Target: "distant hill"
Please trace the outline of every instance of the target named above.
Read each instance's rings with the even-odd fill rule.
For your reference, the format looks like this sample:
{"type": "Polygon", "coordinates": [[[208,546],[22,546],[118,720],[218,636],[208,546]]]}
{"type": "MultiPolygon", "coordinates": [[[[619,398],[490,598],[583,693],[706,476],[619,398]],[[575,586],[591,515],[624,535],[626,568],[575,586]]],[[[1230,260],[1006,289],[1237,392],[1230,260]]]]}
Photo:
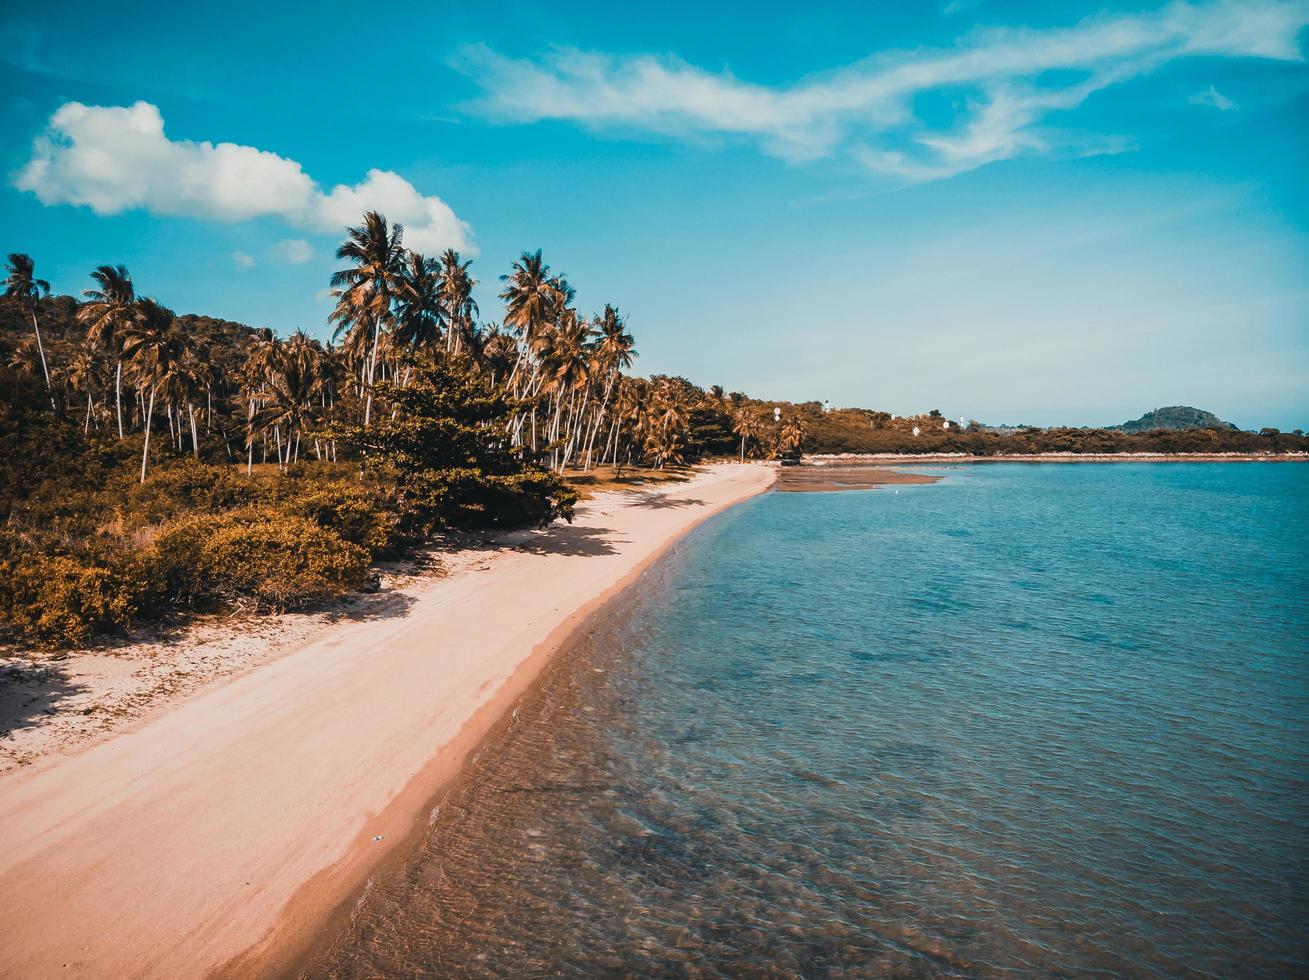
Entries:
{"type": "Polygon", "coordinates": [[[1156,409],[1145,414],[1139,418],[1111,428],[1129,433],[1135,433],[1156,430],[1189,430],[1196,429],[1239,430],[1236,425],[1222,420],[1210,412],[1187,406],[1171,406],[1156,409]]]}

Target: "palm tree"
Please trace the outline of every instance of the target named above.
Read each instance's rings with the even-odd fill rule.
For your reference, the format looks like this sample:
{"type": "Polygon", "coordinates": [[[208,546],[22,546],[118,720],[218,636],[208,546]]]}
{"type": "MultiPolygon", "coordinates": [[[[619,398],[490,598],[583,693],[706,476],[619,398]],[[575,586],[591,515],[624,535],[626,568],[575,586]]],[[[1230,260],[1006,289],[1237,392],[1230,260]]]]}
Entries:
{"type": "Polygon", "coordinates": [[[247,474],[252,473],[255,422],[258,405],[281,358],[281,343],[271,330],[265,328],[256,332],[254,344],[249,350],[240,369],[242,400],[246,402],[247,452],[247,474]]]}
{"type": "Polygon", "coordinates": [[[447,337],[447,352],[453,343],[453,353],[458,353],[463,345],[470,342],[474,324],[479,313],[477,304],[471,295],[476,282],[468,272],[472,260],[462,261],[459,253],[447,248],[440,257],[441,275],[441,299],[450,328],[447,337]]]}
{"type": "Polygon", "coordinates": [[[56,408],[36,312],[37,301],[50,292],[49,282],[34,277],[34,261],[29,255],[22,253],[9,253],[4,295],[17,301],[21,308],[30,315],[34,330],[37,350],[51,403],[52,411],[56,408]]]}
{"type": "Polygon", "coordinates": [[[154,404],[159,387],[169,381],[181,359],[182,351],[181,340],[173,330],[174,313],[152,299],[144,298],[136,303],[136,315],[125,335],[122,355],[132,366],[138,385],[149,385],[149,397],[144,426],[144,437],[140,483],[145,483],[154,404]]]}
{"type": "Polygon", "coordinates": [[[636,355],[633,335],[627,332],[625,319],[614,305],[606,304],[603,313],[596,318],[593,327],[596,338],[593,351],[595,369],[605,378],[604,395],[587,440],[584,470],[589,469],[595,437],[603,421],[616,382],[624,368],[630,368],[636,355]]]}
{"type": "Polygon", "coordinates": [[[136,314],[134,285],[126,266],[101,265],[90,274],[99,285],[98,289],[84,290],[82,295],[89,300],[77,313],[78,320],[87,326],[89,342],[95,347],[114,351],[116,355],[115,388],[118,434],[120,439],[124,436],[122,413],[122,378],[123,358],[121,350],[125,332],[131,324],[136,314]]]}
{"type": "Polygon", "coordinates": [[[542,361],[546,391],[550,392],[555,404],[550,430],[551,442],[566,438],[566,443],[561,451],[555,450],[555,458],[561,473],[566,465],[573,443],[573,432],[567,430],[560,435],[566,398],[572,421],[585,411],[584,403],[580,414],[572,410],[577,391],[585,387],[588,380],[591,358],[589,325],[577,315],[576,311],[569,308],[562,311],[556,328],[542,335],[541,342],[543,346],[542,361]]]}
{"type": "Polygon", "coordinates": [[[403,227],[399,222],[389,226],[387,219],[375,210],[365,213],[362,226],[349,228],[346,241],[336,251],[337,258],[353,261],[354,265],[332,275],[331,284],[338,298],[337,306],[329,319],[338,324],[337,335],[344,331],[371,339],[371,347],[363,383],[367,390],[363,424],[368,427],[371,413],[372,394],[382,333],[394,324],[393,302],[402,291],[403,227]]]}
{"type": "Polygon", "coordinates": [[[317,388],[319,374],[317,361],[319,354],[313,341],[301,331],[297,331],[281,348],[274,360],[263,397],[263,407],[251,430],[273,431],[277,443],[279,470],[298,460],[299,447],[303,428],[312,411],[312,404],[317,388]],[[286,436],[284,447],[280,436],[284,427],[286,436]]]}
{"type": "Polygon", "coordinates": [[[442,304],[443,281],[439,262],[408,250],[400,272],[397,306],[396,340],[400,347],[435,352],[440,344],[447,313],[442,304]]]}
{"type": "Polygon", "coordinates": [[[748,407],[742,406],[733,415],[733,432],[741,438],[740,461],[744,462],[747,441],[757,439],[761,429],[760,421],[754,413],[750,411],[748,407]]]}
{"type": "Polygon", "coordinates": [[[563,278],[550,276],[550,267],[543,262],[542,252],[539,248],[535,253],[523,252],[519,260],[514,263],[510,274],[499,277],[507,285],[498,296],[506,302],[505,325],[517,331],[525,353],[531,353],[537,344],[541,331],[554,320],[560,307],[567,301],[562,288],[563,278]]]}
{"type": "Polygon", "coordinates": [[[81,347],[65,368],[64,377],[71,390],[86,394],[87,408],[84,423],[84,433],[88,433],[94,412],[94,395],[103,382],[103,366],[95,351],[88,347],[81,347]]]}
{"type": "Polygon", "coordinates": [[[786,419],[780,431],[778,448],[781,453],[797,451],[807,436],[808,432],[807,425],[801,417],[793,415],[786,419]]]}
{"type": "Polygon", "coordinates": [[[489,376],[489,386],[495,389],[497,377],[507,379],[515,360],[517,345],[511,334],[501,328],[500,324],[492,322],[486,326],[479,336],[479,355],[477,359],[479,365],[489,376]]]}

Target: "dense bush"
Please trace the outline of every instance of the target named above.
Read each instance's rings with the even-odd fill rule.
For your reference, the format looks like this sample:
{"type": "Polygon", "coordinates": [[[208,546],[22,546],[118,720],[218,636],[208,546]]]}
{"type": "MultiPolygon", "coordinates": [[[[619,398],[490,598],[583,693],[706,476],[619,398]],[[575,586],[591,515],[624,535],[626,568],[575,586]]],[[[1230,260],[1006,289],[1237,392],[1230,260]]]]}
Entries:
{"type": "Polygon", "coordinates": [[[141,484],[134,473],[120,473],[118,477],[117,510],[133,524],[151,524],[194,513],[214,513],[250,505],[261,497],[260,486],[232,467],[207,464],[186,456],[156,468],[149,481],[141,484]]]}
{"type": "Polygon", "coordinates": [[[153,543],[168,597],[175,601],[190,604],[219,602],[245,605],[262,610],[282,610],[340,596],[362,585],[368,575],[369,552],[306,518],[278,512],[251,509],[222,514],[191,517],[166,528],[153,543]]]}
{"type": "Polygon", "coordinates": [[[439,523],[451,527],[544,526],[559,517],[571,520],[577,493],[553,473],[538,469],[507,475],[491,475],[474,468],[421,469],[406,481],[408,500],[419,514],[439,515],[439,523]]]}
{"type": "Polygon", "coordinates": [[[84,564],[70,557],[28,553],[0,563],[0,612],[7,623],[37,646],[52,648],[72,646],[84,642],[93,630],[127,626],[139,611],[141,601],[149,586],[147,576],[129,574],[133,569],[84,564]]]}
{"type": "Polygon", "coordinates": [[[374,470],[391,474],[397,483],[399,504],[405,519],[419,534],[441,527],[493,527],[535,523],[543,526],[558,518],[571,520],[578,492],[559,476],[539,466],[524,447],[512,447],[507,426],[517,406],[503,391],[491,391],[467,374],[441,364],[416,364],[406,386],[383,385],[380,390],[395,408],[394,416],[381,418],[369,428],[356,428],[347,435],[348,442],[374,470]]]}
{"type": "Polygon", "coordinates": [[[363,548],[374,558],[393,556],[407,543],[394,502],[378,489],[356,483],[332,482],[320,485],[311,484],[282,504],[282,509],[290,514],[307,519],[334,533],[342,539],[363,548]]]}

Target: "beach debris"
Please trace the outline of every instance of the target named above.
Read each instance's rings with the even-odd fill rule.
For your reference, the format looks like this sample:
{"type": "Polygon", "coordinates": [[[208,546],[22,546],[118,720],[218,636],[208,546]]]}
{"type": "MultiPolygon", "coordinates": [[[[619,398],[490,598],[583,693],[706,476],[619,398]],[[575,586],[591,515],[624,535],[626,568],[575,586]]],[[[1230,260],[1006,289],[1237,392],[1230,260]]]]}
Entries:
{"type": "Polygon", "coordinates": [[[376,835],[372,838],[373,842],[378,842],[384,839],[384,835],[376,835]]]}
{"type": "Polygon", "coordinates": [[[912,428],[912,433],[914,437],[918,437],[920,433],[920,428],[916,425],[912,428]]]}

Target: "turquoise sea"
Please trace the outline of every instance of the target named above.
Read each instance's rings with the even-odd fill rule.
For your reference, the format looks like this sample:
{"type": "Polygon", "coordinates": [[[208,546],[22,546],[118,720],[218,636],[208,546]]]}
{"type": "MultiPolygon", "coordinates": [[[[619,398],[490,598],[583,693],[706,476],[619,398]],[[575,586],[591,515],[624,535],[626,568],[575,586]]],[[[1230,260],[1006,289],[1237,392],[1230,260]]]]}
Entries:
{"type": "Polygon", "coordinates": [[[312,976],[558,976],[1305,976],[1309,962],[1309,466],[1290,464],[989,464],[942,469],[940,484],[841,493],[767,494],[722,514],[690,534],[557,666],[436,815],[426,840],[401,871],[380,878],[336,947],[308,970],[312,976]]]}

